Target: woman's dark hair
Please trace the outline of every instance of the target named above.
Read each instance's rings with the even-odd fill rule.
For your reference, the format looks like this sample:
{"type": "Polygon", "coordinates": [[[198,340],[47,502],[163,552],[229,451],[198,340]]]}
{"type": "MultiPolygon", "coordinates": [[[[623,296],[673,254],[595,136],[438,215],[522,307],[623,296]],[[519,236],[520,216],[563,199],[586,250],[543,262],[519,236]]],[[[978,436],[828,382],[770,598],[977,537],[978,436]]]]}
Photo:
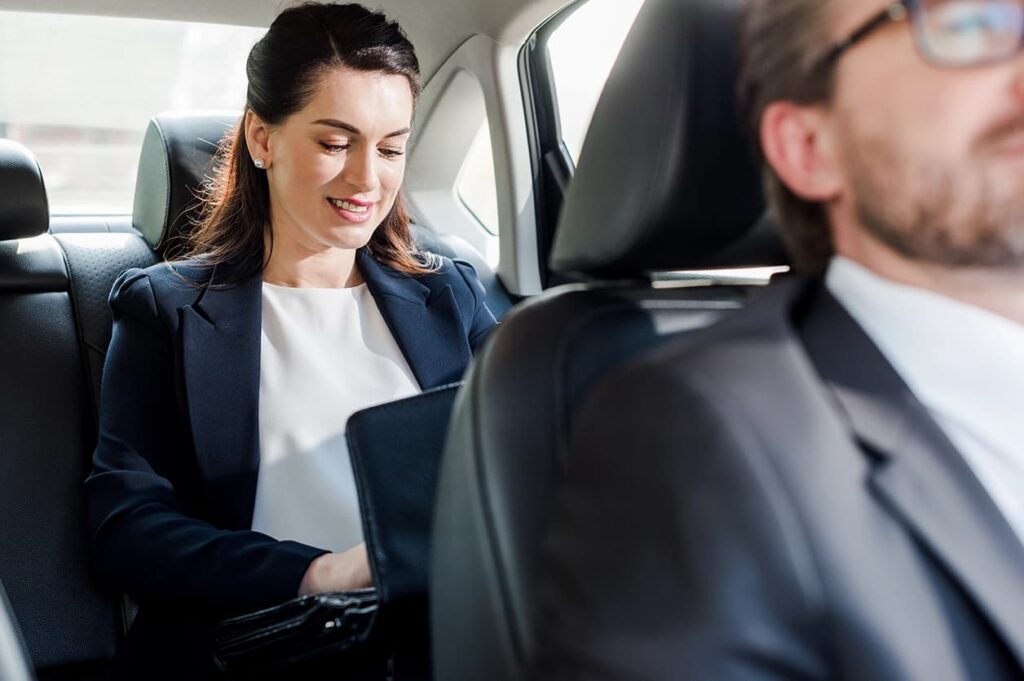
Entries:
{"type": "MultiPolygon", "coordinates": [[[[203,207],[189,241],[189,253],[209,264],[231,263],[230,280],[238,281],[261,273],[269,255],[264,245],[270,222],[269,189],[266,174],[254,166],[245,135],[245,119],[250,111],[270,126],[279,125],[311,101],[323,72],[340,67],[407,77],[415,103],[421,91],[419,67],[414,48],[397,23],[358,4],[331,4],[305,3],[285,10],[275,19],[266,35],[251,49],[246,66],[248,84],[246,105],[240,123],[222,142],[211,183],[203,190],[203,207]]],[[[369,242],[368,249],[381,262],[407,274],[422,274],[432,270],[412,245],[408,214],[401,194],[369,242]]]]}

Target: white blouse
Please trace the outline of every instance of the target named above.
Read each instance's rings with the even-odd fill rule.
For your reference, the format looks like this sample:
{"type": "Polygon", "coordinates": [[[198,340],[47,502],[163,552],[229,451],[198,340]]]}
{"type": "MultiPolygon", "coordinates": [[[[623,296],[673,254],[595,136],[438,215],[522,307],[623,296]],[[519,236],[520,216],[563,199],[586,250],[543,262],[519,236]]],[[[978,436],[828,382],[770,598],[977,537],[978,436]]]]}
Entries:
{"type": "Polygon", "coordinates": [[[419,393],[418,384],[366,285],[341,289],[291,288],[264,283],[262,289],[261,368],[259,402],[260,461],[252,529],[282,540],[292,540],[330,551],[343,551],[363,541],[358,499],[345,436],[345,424],[350,415],[361,409],[419,393]]]}

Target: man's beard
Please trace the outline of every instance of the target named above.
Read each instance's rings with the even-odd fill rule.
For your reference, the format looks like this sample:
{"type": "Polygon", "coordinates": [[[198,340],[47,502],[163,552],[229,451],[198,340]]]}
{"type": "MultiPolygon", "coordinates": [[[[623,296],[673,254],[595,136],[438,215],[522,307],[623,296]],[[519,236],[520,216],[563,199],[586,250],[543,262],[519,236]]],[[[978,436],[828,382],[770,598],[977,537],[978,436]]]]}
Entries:
{"type": "Polygon", "coordinates": [[[1014,170],[1021,181],[1015,185],[1007,177],[997,178],[993,169],[971,159],[956,167],[942,167],[926,160],[914,158],[878,140],[862,139],[851,146],[850,162],[857,217],[866,230],[885,245],[908,259],[957,268],[1016,268],[1024,266],[1024,171],[1014,170]]]}

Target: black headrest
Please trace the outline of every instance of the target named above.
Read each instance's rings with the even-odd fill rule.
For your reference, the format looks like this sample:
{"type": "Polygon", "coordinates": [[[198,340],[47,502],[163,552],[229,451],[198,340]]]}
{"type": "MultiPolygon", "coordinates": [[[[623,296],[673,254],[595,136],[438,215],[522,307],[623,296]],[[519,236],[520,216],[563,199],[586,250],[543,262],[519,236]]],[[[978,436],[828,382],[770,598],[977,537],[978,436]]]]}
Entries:
{"type": "Polygon", "coordinates": [[[145,134],[137,175],[133,212],[133,224],[142,234],[151,247],[163,251],[169,246],[176,246],[191,226],[189,218],[195,216],[194,210],[198,205],[197,192],[212,170],[214,156],[222,139],[238,121],[240,114],[223,112],[214,113],[177,112],[161,114],[151,119],[145,134]]]}
{"type": "Polygon", "coordinates": [[[600,98],[580,158],[579,167],[568,192],[551,259],[553,270],[595,276],[633,276],[655,271],[785,264],[781,242],[765,220],[760,171],[751,144],[743,130],[737,100],[739,13],[743,0],[647,0],[627,39],[600,98]]]}
{"type": "Polygon", "coordinates": [[[0,241],[12,240],[38,236],[47,232],[49,224],[48,200],[41,170],[35,157],[25,146],[10,140],[0,139],[0,241]]]}

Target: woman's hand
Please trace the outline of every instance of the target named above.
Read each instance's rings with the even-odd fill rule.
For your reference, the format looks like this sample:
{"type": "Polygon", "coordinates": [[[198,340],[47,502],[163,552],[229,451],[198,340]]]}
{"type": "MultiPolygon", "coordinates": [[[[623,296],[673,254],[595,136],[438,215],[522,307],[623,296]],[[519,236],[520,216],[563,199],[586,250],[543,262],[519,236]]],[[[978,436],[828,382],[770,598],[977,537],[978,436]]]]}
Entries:
{"type": "Polygon", "coordinates": [[[298,595],[303,596],[318,593],[359,589],[372,587],[373,583],[368,561],[365,542],[341,553],[330,553],[319,556],[311,563],[304,576],[300,585],[298,595]]]}

